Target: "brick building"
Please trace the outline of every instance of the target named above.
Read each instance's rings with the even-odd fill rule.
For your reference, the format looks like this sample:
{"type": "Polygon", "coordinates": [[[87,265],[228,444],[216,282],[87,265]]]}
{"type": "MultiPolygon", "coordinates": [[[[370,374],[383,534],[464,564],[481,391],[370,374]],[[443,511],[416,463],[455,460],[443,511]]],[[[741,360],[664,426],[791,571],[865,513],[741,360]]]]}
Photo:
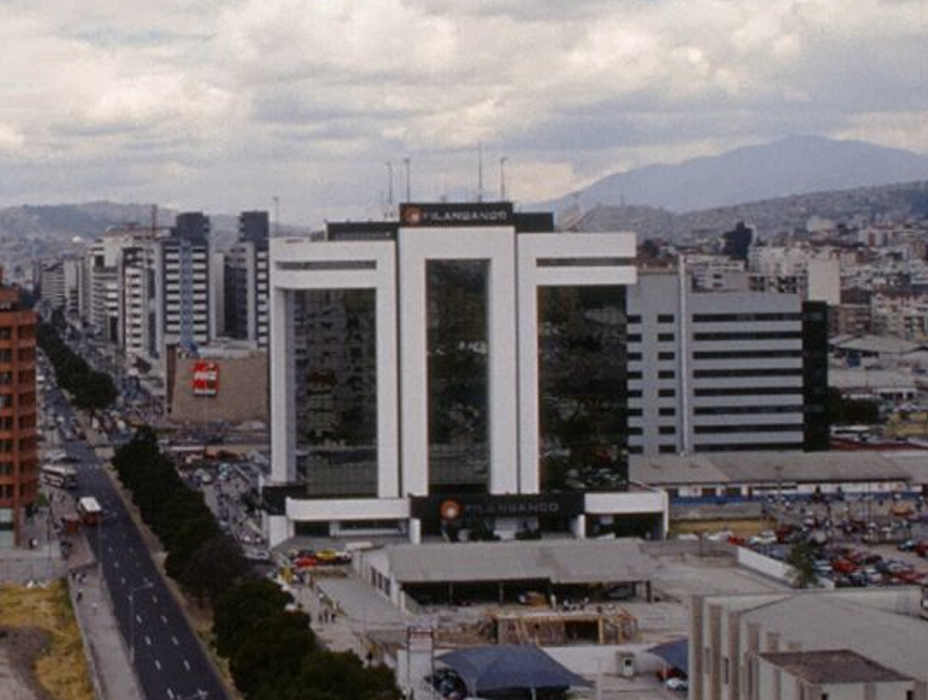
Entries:
{"type": "Polygon", "coordinates": [[[0,547],[17,543],[26,511],[35,503],[38,490],[36,374],[36,317],[33,311],[21,305],[18,290],[2,285],[2,268],[0,268],[0,547]]]}

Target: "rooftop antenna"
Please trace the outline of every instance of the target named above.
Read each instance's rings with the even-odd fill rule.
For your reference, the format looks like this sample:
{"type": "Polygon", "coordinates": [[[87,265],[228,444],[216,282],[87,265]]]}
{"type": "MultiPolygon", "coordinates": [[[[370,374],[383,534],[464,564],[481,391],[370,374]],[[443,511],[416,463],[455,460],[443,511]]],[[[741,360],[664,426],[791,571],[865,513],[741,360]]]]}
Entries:
{"type": "Polygon", "coordinates": [[[392,161],[388,161],[384,164],[386,164],[388,176],[388,206],[392,207],[394,200],[393,166],[392,161]]]}
{"type": "Polygon", "coordinates": [[[477,198],[477,202],[482,202],[483,192],[483,160],[482,141],[478,141],[478,177],[477,198]]]}
{"type": "Polygon", "coordinates": [[[401,160],[403,160],[405,171],[405,199],[407,203],[411,201],[411,176],[410,157],[405,157],[401,160]]]}
{"type": "Polygon", "coordinates": [[[508,159],[505,155],[499,159],[499,169],[500,191],[500,202],[506,202],[506,190],[505,169],[505,165],[508,159]]]}
{"type": "Polygon", "coordinates": [[[279,196],[273,196],[274,210],[274,237],[279,237],[280,230],[279,229],[280,224],[279,205],[279,196]]]}

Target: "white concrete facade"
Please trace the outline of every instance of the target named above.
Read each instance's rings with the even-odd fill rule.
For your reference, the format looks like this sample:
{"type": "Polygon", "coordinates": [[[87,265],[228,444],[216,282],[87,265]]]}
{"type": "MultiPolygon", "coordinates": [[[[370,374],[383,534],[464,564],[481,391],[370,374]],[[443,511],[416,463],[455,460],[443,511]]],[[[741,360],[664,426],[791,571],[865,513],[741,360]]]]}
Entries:
{"type": "MultiPolygon", "coordinates": [[[[330,523],[334,535],[341,521],[352,521],[357,534],[360,522],[394,522],[414,541],[418,541],[421,525],[411,514],[411,498],[429,495],[428,323],[427,268],[429,261],[482,261],[487,263],[486,305],[488,438],[489,464],[486,489],[490,495],[539,494],[538,289],[547,286],[628,285],[636,283],[634,234],[519,233],[512,225],[452,227],[400,226],[393,239],[318,241],[276,238],[270,240],[269,285],[272,484],[292,483],[296,477],[296,439],[291,316],[292,292],[303,290],[372,289],[376,297],[377,498],[286,498],[286,516],[271,516],[268,524],[272,542],[294,535],[294,522],[330,523]]],[[[643,493],[622,492],[592,499],[599,508],[618,515],[645,512],[661,515],[667,503],[659,496],[642,500],[643,493]]],[[[582,523],[573,530],[583,537],[582,523]]]]}

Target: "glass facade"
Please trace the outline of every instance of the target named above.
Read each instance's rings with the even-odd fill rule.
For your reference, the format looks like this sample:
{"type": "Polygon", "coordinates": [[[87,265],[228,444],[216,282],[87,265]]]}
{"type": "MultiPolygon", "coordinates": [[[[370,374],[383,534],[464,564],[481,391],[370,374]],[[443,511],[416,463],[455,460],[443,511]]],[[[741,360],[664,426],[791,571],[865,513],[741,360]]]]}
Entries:
{"type": "Polygon", "coordinates": [[[488,356],[488,286],[489,262],[484,260],[430,260],[426,265],[428,318],[428,379],[429,493],[454,492],[487,492],[489,483],[488,356]]]}
{"type": "Polygon", "coordinates": [[[372,497],[377,495],[377,448],[376,293],[373,289],[356,290],[303,290],[293,292],[292,317],[293,376],[296,424],[297,474],[306,484],[308,495],[318,497],[372,497]]]}
{"type": "Polygon", "coordinates": [[[627,380],[625,288],[619,285],[596,286],[544,287],[538,289],[540,433],[540,482],[542,491],[571,490],[619,490],[627,487],[627,380]]]}

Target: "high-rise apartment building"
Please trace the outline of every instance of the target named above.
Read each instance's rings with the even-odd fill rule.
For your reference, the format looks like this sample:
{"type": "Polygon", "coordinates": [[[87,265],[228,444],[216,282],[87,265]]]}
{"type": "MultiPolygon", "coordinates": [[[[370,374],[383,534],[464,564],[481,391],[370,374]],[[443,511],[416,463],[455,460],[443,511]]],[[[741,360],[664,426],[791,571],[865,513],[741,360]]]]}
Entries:
{"type": "Polygon", "coordinates": [[[153,270],[156,293],[155,340],[154,347],[158,357],[164,359],[167,346],[176,345],[183,349],[193,349],[210,341],[212,334],[211,292],[210,285],[210,222],[208,217],[199,212],[190,212],[177,215],[175,225],[168,236],[156,239],[153,270]]]}
{"type": "Polygon", "coordinates": [[[724,290],[707,291],[694,289],[690,275],[668,270],[639,275],[638,284],[628,289],[629,449],[634,454],[827,449],[829,432],[825,407],[827,396],[827,310],[824,302],[803,302],[798,295],[724,290]]]}
{"type": "Polygon", "coordinates": [[[266,347],[268,338],[268,253],[269,219],[266,211],[249,211],[239,214],[239,239],[225,255],[224,266],[224,334],[231,338],[249,341],[259,347],[266,347]]]}
{"type": "Polygon", "coordinates": [[[330,224],[325,241],[273,238],[270,242],[272,485],[264,488],[272,543],[298,533],[357,534],[400,531],[416,542],[424,536],[490,529],[506,537],[525,530],[596,534],[662,534],[665,510],[661,495],[627,483],[625,390],[625,303],[627,287],[636,281],[633,234],[554,234],[551,215],[517,214],[509,203],[401,205],[400,222],[330,224]]]}
{"type": "Polygon", "coordinates": [[[2,286],[2,269],[0,269],[0,545],[10,545],[18,541],[26,510],[35,503],[38,490],[36,372],[36,317],[34,311],[21,307],[18,290],[2,286]]]}

